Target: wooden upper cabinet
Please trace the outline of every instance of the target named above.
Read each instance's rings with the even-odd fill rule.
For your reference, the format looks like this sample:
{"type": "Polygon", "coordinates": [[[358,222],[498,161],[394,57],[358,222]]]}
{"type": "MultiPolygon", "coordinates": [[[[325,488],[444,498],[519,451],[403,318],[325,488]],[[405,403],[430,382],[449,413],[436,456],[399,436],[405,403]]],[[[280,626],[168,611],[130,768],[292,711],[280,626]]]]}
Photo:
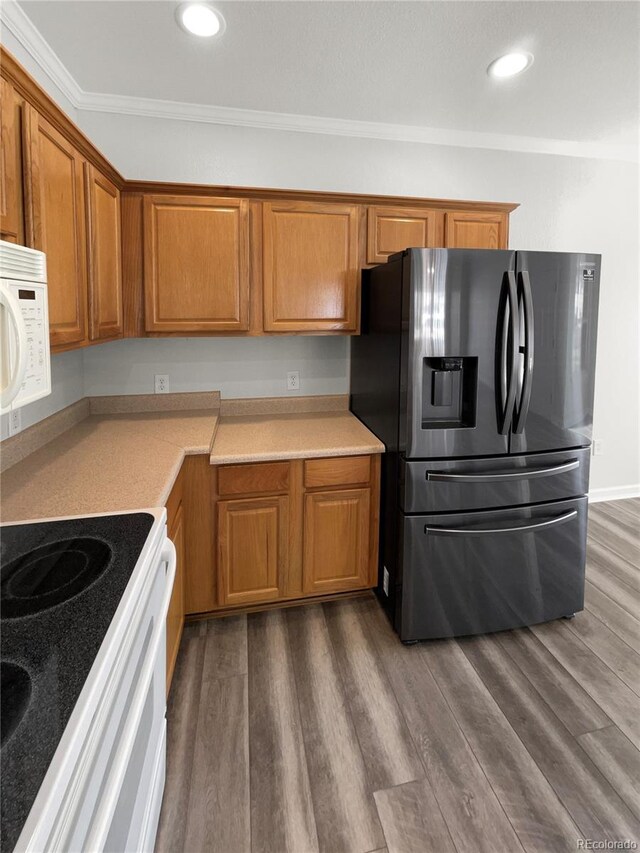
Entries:
{"type": "Polygon", "coordinates": [[[338,591],[366,587],[369,582],[371,488],[356,489],[314,492],[305,494],[304,530],[303,590],[306,594],[338,591]]]}
{"type": "Polygon", "coordinates": [[[444,245],[444,214],[440,211],[426,209],[379,206],[367,208],[367,264],[384,263],[390,255],[408,248],[425,248],[440,247],[444,245]]]}
{"type": "Polygon", "coordinates": [[[25,128],[25,212],[27,244],[46,253],[50,328],[50,340],[52,347],[82,343],[87,338],[86,319],[87,289],[85,243],[85,200],[83,178],[83,158],[74,146],[28,104],[24,110],[25,128]]]}
{"type": "Polygon", "coordinates": [[[283,201],[263,203],[263,294],[264,330],[274,332],[317,331],[355,331],[358,325],[360,272],[359,268],[358,233],[359,210],[358,205],[283,201]]]}
{"type": "Polygon", "coordinates": [[[23,245],[25,239],[24,222],[22,173],[22,116],[23,102],[9,82],[0,77],[0,238],[23,245]]]}
{"type": "Polygon", "coordinates": [[[149,332],[187,332],[243,331],[249,329],[249,202],[243,199],[181,196],[144,196],[144,258],[145,326],[149,332]]]}
{"type": "Polygon", "coordinates": [[[116,186],[104,176],[91,164],[85,162],[85,177],[87,201],[87,228],[90,339],[101,340],[122,337],[123,327],[120,193],[116,186]]]}
{"type": "Polygon", "coordinates": [[[273,600],[282,597],[285,577],[288,565],[289,522],[288,517],[289,497],[282,495],[241,500],[219,501],[218,506],[218,580],[220,605],[225,606],[273,600]]]}
{"type": "Polygon", "coordinates": [[[508,215],[500,213],[468,212],[447,212],[445,224],[445,245],[449,248],[474,248],[503,249],[508,247],[508,215]]]}

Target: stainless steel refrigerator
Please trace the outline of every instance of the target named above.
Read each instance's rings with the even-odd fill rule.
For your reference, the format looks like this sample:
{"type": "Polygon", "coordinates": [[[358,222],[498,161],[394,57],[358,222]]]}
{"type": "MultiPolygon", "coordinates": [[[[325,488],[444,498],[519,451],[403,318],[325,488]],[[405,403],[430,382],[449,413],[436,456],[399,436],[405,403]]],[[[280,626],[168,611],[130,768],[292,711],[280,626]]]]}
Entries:
{"type": "Polygon", "coordinates": [[[600,269],[600,255],[499,250],[409,249],[363,274],[362,334],[351,341],[351,409],[384,443],[379,594],[402,641],[482,633],[533,624],[571,615],[583,608],[587,507],[600,269]]]}

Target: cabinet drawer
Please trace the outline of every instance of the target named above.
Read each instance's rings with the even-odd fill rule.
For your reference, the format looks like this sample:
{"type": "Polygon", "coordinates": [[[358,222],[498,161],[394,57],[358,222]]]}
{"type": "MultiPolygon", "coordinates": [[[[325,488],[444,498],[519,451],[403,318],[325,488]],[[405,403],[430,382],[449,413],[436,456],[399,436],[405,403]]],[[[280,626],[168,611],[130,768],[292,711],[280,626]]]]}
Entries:
{"type": "Polygon", "coordinates": [[[304,484],[306,488],[314,488],[330,486],[347,485],[366,483],[370,482],[370,456],[355,456],[353,457],[342,457],[310,460],[305,462],[304,473],[304,484]]]}
{"type": "Polygon", "coordinates": [[[218,470],[218,495],[223,496],[287,492],[289,488],[289,461],[285,462],[264,463],[221,466],[218,470]]]}

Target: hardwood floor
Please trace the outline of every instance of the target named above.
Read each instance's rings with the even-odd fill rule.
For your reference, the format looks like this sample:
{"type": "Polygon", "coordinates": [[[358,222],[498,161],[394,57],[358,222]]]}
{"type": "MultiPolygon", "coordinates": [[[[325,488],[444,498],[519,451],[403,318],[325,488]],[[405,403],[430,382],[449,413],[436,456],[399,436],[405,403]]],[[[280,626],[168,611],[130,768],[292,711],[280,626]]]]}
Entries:
{"type": "Polygon", "coordinates": [[[156,849],[160,853],[472,853],[561,853],[578,849],[578,842],[640,842],[640,498],[590,506],[585,610],[575,618],[493,635],[402,646],[373,597],[191,623],[185,629],[169,702],[167,779],[156,849]]]}

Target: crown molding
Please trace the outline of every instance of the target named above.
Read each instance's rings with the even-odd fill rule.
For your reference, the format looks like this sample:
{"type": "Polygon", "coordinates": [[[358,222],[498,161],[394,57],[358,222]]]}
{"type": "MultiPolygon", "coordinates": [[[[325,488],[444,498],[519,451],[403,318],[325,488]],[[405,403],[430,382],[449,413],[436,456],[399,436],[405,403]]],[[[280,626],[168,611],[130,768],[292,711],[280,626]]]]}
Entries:
{"type": "Polygon", "coordinates": [[[77,110],[171,120],[224,125],[284,132],[294,132],[432,145],[487,149],[521,153],[541,154],[632,162],[639,162],[638,146],[480,132],[301,115],[178,102],[166,100],[87,92],[82,89],[15,0],[3,0],[0,11],[0,20],[22,45],[32,58],[77,110]]]}
{"type": "Polygon", "coordinates": [[[81,109],[83,102],[87,96],[50,46],[15,0],[3,0],[0,4],[0,25],[9,31],[24,48],[46,76],[55,84],[60,91],[76,109],[81,109]]]}
{"type": "Polygon", "coordinates": [[[183,121],[227,125],[285,132],[297,132],[468,148],[482,148],[514,152],[559,155],[575,157],[629,161],[638,161],[638,151],[634,146],[608,144],[459,130],[281,113],[178,102],[155,99],[93,93],[87,95],[81,109],[91,112],[102,112],[183,121]]]}

